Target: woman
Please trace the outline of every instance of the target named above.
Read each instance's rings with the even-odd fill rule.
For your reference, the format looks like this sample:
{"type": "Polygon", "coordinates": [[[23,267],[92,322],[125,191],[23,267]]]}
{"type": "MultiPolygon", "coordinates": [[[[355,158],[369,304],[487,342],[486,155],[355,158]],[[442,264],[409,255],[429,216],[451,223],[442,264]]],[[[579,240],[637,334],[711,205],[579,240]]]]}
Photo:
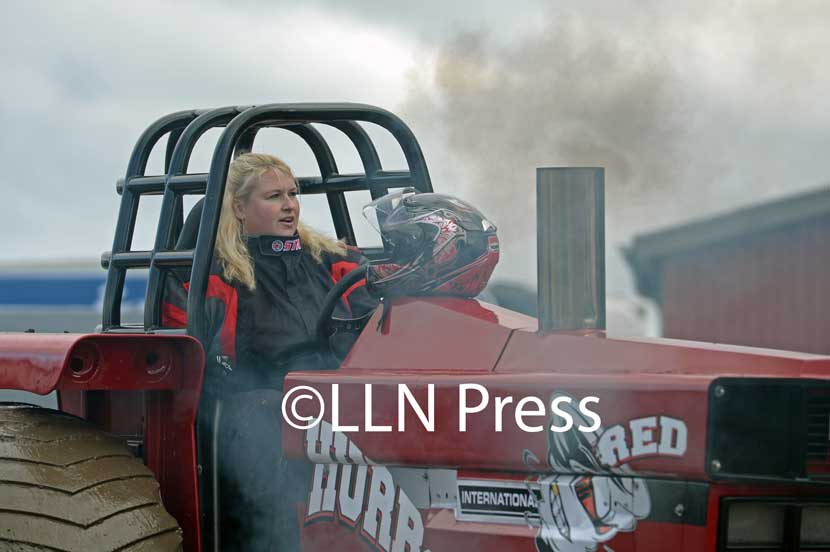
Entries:
{"type": "MultiPolygon", "coordinates": [[[[279,157],[263,154],[248,153],[239,156],[231,163],[223,199],[213,264],[207,287],[206,313],[210,323],[210,340],[207,353],[216,370],[208,369],[206,386],[221,389],[243,390],[267,386],[281,389],[281,378],[274,376],[286,350],[312,338],[325,295],[340,278],[365,261],[358,251],[301,224],[299,190],[291,169],[279,157]]],[[[166,326],[181,326],[185,324],[186,286],[169,281],[162,323],[166,326]]],[[[376,305],[361,282],[345,294],[343,304],[334,312],[344,316],[364,314],[376,305]]]]}
{"type": "MultiPolygon", "coordinates": [[[[214,260],[207,288],[206,309],[210,329],[204,390],[222,398],[223,413],[219,431],[221,508],[223,517],[222,550],[299,550],[296,502],[308,491],[308,463],[288,461],[281,456],[280,410],[282,379],[288,369],[314,369],[322,365],[318,354],[286,358],[285,350],[313,338],[325,295],[338,280],[364,260],[357,251],[300,224],[299,188],[290,168],[280,159],[270,155],[249,153],[238,156],[230,165],[219,222],[214,260]]],[[[166,326],[185,325],[186,285],[169,282],[162,323],[166,326]]],[[[340,315],[360,315],[375,306],[361,282],[345,294],[340,315]]]]}

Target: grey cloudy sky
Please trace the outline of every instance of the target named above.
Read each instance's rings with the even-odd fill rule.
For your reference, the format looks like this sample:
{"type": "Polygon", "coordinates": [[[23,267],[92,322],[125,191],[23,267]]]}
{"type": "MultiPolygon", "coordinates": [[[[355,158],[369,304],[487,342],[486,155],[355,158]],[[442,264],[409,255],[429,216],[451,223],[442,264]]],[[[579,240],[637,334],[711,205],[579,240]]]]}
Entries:
{"type": "MultiPolygon", "coordinates": [[[[248,1],[163,2],[151,0],[139,3],[91,2],[4,2],[0,7],[0,187],[2,202],[0,261],[50,257],[93,258],[109,247],[118,202],[113,183],[124,172],[130,149],[145,126],[162,114],[185,108],[284,101],[357,101],[379,105],[403,115],[421,141],[437,189],[456,193],[480,205],[496,221],[505,240],[500,276],[528,281],[535,279],[532,194],[535,166],[596,164],[607,167],[608,242],[611,250],[635,233],[822,185],[830,173],[828,156],[830,79],[824,57],[830,49],[830,7],[824,2],[687,2],[625,1],[403,2],[314,0],[300,3],[248,1]]],[[[630,286],[618,256],[609,257],[609,290],[630,286]]],[[[151,226],[138,232],[149,243],[151,226]]]]}

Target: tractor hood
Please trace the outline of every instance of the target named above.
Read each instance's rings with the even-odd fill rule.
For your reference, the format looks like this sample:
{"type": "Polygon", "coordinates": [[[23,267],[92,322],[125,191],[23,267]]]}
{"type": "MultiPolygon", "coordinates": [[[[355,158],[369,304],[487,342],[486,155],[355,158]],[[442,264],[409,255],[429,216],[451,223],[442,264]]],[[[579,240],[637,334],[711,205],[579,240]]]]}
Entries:
{"type": "MultiPolygon", "coordinates": [[[[768,350],[661,339],[613,339],[598,331],[537,334],[535,320],[479,301],[444,298],[403,299],[390,307],[384,319],[378,311],[338,372],[293,372],[286,379],[286,393],[299,384],[317,389],[326,405],[332,405],[333,383],[337,383],[337,412],[327,408],[322,418],[331,425],[335,413],[340,427],[349,427],[348,436],[373,463],[491,471],[577,473],[631,470],[656,477],[697,478],[821,480],[828,470],[828,415],[830,411],[830,357],[768,350]],[[434,428],[424,426],[433,392],[434,428]],[[400,384],[404,384],[424,416],[415,411],[400,384]],[[570,417],[573,427],[564,431],[570,417]]],[[[284,445],[296,456],[308,456],[307,444],[321,441],[319,428],[303,431],[285,426],[284,445]]],[[[297,404],[300,415],[310,404],[297,404]]]]}

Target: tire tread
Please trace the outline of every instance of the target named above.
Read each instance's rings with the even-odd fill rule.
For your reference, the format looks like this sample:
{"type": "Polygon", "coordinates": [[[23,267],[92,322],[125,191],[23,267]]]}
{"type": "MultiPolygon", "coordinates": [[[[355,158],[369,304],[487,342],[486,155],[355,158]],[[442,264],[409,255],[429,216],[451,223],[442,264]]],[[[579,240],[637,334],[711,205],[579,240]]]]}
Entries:
{"type": "Polygon", "coordinates": [[[175,520],[164,508],[157,483],[151,471],[118,439],[101,431],[82,419],[50,409],[0,403],[0,551],[42,552],[59,550],[69,552],[90,550],[144,552],[177,551],[182,547],[181,530],[175,520]]]}

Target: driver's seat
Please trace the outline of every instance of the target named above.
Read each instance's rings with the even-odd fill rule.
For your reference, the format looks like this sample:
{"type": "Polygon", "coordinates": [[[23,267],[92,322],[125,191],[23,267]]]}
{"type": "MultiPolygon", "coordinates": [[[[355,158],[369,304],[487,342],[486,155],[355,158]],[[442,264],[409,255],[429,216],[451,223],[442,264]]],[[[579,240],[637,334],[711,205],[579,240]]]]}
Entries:
{"type": "MultiPolygon", "coordinates": [[[[170,297],[187,292],[179,288],[188,289],[186,284],[190,279],[192,266],[176,267],[162,271],[161,278],[161,286],[164,291],[161,299],[162,305],[161,323],[163,327],[186,328],[186,297],[180,301],[177,309],[168,310],[173,302],[170,297]]],[[[192,207],[183,224],[181,222],[181,214],[177,215],[178,223],[181,227],[173,251],[180,251],[193,250],[196,244],[204,203],[204,198],[200,198],[192,207]]]]}
{"type": "Polygon", "coordinates": [[[188,214],[184,222],[180,232],[174,250],[179,251],[186,250],[195,248],[200,223],[204,205],[204,197],[196,202],[188,214]]]}

